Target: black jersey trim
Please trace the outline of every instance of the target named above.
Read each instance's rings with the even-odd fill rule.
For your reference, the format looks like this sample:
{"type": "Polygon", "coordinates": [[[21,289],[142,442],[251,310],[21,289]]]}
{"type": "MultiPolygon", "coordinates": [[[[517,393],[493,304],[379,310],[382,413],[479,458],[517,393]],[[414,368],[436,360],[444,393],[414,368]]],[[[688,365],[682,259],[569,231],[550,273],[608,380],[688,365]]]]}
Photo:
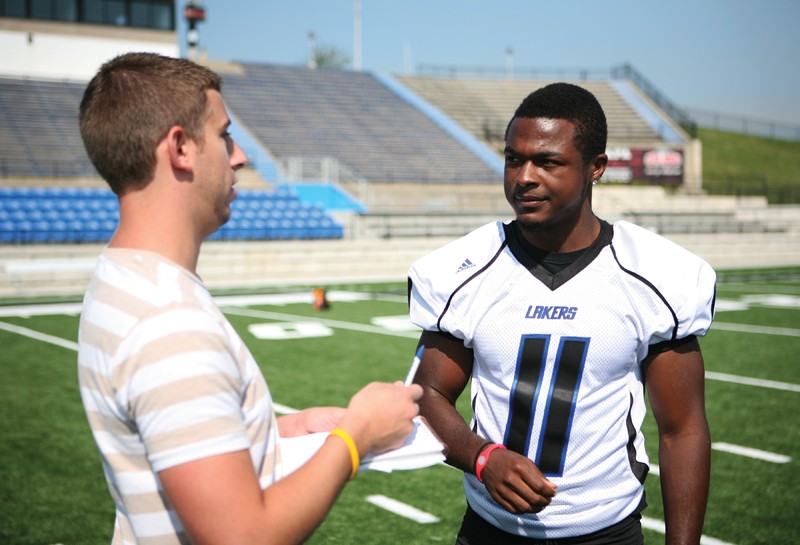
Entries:
{"type": "Polygon", "coordinates": [[[611,244],[613,236],[613,228],[609,223],[599,219],[601,228],[599,235],[574,261],[555,274],[542,264],[541,256],[548,253],[537,249],[528,243],[521,235],[515,221],[505,224],[504,227],[510,250],[516,259],[537,279],[552,291],[557,289],[579,274],[583,270],[592,263],[601,252],[604,247],[611,244]]]}
{"type": "Polygon", "coordinates": [[[632,413],[634,400],[632,395],[630,395],[630,405],[626,421],[626,426],[628,433],[627,451],[629,464],[632,472],[639,482],[643,484],[649,471],[649,466],[643,462],[639,462],[636,458],[635,442],[636,436],[636,430],[632,420],[632,413]]]}
{"type": "Polygon", "coordinates": [[[441,322],[449,308],[455,295],[471,281],[485,272],[499,257],[508,245],[508,238],[507,233],[505,239],[501,244],[497,251],[487,263],[456,288],[450,295],[437,321],[436,325],[438,330],[443,332],[441,326],[441,322]]]}
{"type": "Polygon", "coordinates": [[[614,259],[622,271],[628,274],[641,282],[653,291],[668,309],[672,317],[674,325],[670,340],[676,340],[679,326],[679,321],[676,313],[663,294],[659,291],[657,287],[644,277],[633,271],[624,267],[620,262],[613,244],[613,242],[610,246],[614,259]]]}
{"type": "Polygon", "coordinates": [[[696,336],[692,334],[680,339],[670,340],[664,341],[651,345],[648,350],[648,358],[667,351],[675,349],[696,339],[696,336]]]}

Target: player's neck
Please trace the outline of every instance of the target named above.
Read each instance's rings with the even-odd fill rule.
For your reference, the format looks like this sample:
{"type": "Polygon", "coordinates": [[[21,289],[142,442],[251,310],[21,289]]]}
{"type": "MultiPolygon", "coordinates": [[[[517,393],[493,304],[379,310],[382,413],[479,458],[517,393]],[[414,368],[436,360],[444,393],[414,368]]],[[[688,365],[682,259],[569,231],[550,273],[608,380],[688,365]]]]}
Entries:
{"type": "Polygon", "coordinates": [[[520,224],[520,231],[525,240],[535,247],[543,251],[560,253],[577,251],[587,248],[596,240],[600,233],[601,227],[600,220],[592,213],[582,214],[572,222],[561,222],[555,225],[527,226],[520,224]]]}

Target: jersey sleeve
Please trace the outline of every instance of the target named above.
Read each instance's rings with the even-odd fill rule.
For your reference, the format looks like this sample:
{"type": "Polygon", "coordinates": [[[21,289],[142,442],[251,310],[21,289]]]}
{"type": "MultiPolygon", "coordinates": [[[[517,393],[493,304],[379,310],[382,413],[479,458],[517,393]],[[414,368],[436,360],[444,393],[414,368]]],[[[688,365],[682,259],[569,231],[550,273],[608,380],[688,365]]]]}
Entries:
{"type": "Polygon", "coordinates": [[[156,471],[206,457],[249,448],[249,444],[241,406],[244,384],[233,350],[222,326],[214,317],[198,308],[175,308],[143,320],[131,333],[120,349],[125,359],[119,369],[118,406],[124,407],[131,422],[137,427],[149,461],[156,471]]]}
{"type": "Polygon", "coordinates": [[[692,335],[699,336],[704,336],[710,328],[714,317],[716,289],[716,275],[713,269],[704,261],[698,258],[694,270],[686,271],[687,296],[679,298],[676,307],[676,313],[678,317],[678,329],[677,338],[684,338],[692,335]]]}
{"type": "Polygon", "coordinates": [[[440,319],[447,302],[446,298],[450,293],[437,288],[437,276],[434,271],[435,267],[429,261],[421,260],[413,265],[409,271],[409,314],[411,322],[427,331],[441,331],[440,319]]]}
{"type": "Polygon", "coordinates": [[[711,326],[714,316],[716,275],[712,267],[704,260],[671,241],[635,225],[620,221],[614,225],[614,245],[620,265],[630,274],[649,286],[666,308],[664,315],[670,317],[662,321],[656,320],[660,324],[651,334],[649,345],[694,336],[704,336],[711,326]]]}
{"type": "Polygon", "coordinates": [[[409,285],[409,313],[411,322],[427,331],[446,332],[460,339],[469,341],[468,320],[457,312],[451,304],[454,294],[470,283],[471,278],[495,258],[498,251],[504,247],[504,226],[500,221],[489,223],[421,258],[412,265],[408,273],[409,285]]]}

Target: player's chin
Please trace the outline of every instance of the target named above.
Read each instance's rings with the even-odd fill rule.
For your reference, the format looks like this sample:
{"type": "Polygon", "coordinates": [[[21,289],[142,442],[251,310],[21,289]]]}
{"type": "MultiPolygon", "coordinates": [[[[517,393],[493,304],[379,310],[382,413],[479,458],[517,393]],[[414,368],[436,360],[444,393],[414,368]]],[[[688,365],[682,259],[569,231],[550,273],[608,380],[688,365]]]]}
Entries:
{"type": "Polygon", "coordinates": [[[532,221],[527,219],[523,219],[517,218],[517,222],[519,226],[522,231],[537,231],[547,227],[548,226],[547,222],[539,221],[532,221]]]}
{"type": "Polygon", "coordinates": [[[547,217],[545,215],[538,213],[532,213],[529,211],[523,211],[517,210],[516,219],[519,226],[523,229],[528,229],[530,230],[542,228],[548,225],[547,217]]]}

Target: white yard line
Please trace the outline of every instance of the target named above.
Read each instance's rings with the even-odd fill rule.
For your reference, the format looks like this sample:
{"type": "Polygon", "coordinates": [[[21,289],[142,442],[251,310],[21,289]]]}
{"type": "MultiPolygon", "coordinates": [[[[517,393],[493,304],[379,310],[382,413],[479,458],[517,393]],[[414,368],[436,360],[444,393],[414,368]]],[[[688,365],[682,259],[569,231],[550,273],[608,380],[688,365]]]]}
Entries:
{"type": "Polygon", "coordinates": [[[720,322],[714,322],[711,327],[711,330],[721,330],[772,335],[796,337],[800,337],[800,329],[784,328],[743,324],[720,322]]]}
{"type": "Polygon", "coordinates": [[[712,449],[737,455],[774,463],[782,464],[789,463],[792,459],[791,457],[757,449],[721,442],[713,442],[712,449]]]}
{"type": "Polygon", "coordinates": [[[414,507],[383,495],[371,495],[366,498],[367,502],[400,516],[407,518],[420,524],[427,524],[439,522],[439,518],[429,513],[420,510],[414,507]]]}
{"type": "Polygon", "coordinates": [[[74,351],[78,351],[78,344],[72,341],[66,340],[62,338],[40,332],[27,328],[3,322],[0,322],[0,329],[28,337],[33,339],[63,347],[74,351]]]}
{"type": "MultiPolygon", "coordinates": [[[[722,442],[713,442],[711,445],[712,450],[719,451],[760,460],[772,463],[783,464],[791,462],[792,458],[788,456],[758,449],[722,442]]],[[[650,464],[649,469],[649,474],[657,476],[660,475],[660,467],[655,464],[650,464]]]]}
{"type": "Polygon", "coordinates": [[[0,306],[0,317],[26,317],[52,315],[67,315],[72,316],[80,314],[82,307],[82,303],[55,303],[51,304],[20,305],[16,306],[0,306]]]}
{"type": "MultiPolygon", "coordinates": [[[[659,520],[646,517],[642,517],[641,521],[643,528],[645,528],[662,534],[666,534],[665,527],[665,523],[659,520]]],[[[702,535],[700,541],[700,545],[732,545],[730,543],[707,536],[702,535]]]]}
{"type": "Polygon", "coordinates": [[[796,392],[800,392],[800,385],[788,383],[733,375],[708,371],[706,371],[705,376],[708,379],[759,387],[796,392]]]}

